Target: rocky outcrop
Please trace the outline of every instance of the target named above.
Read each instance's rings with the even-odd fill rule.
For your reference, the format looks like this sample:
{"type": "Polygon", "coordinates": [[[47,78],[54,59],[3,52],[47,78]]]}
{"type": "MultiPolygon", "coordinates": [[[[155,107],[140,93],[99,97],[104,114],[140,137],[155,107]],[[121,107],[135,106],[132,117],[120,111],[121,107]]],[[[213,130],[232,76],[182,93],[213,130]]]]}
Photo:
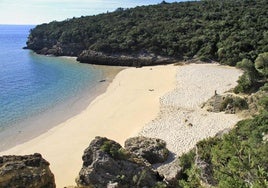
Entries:
{"type": "Polygon", "coordinates": [[[88,50],[84,43],[70,43],[72,42],[66,43],[60,42],[59,40],[51,38],[44,36],[36,36],[31,33],[28,38],[27,45],[24,49],[30,49],[39,54],[45,55],[64,56],[76,56],[78,61],[82,63],[97,64],[102,65],[125,66],[132,66],[136,67],[154,65],[167,64],[174,63],[179,60],[177,60],[171,57],[166,57],[158,56],[154,54],[147,53],[131,54],[109,54],[101,52],[97,52],[92,50],[88,50]]]}
{"type": "Polygon", "coordinates": [[[203,108],[210,112],[224,112],[227,114],[234,114],[248,109],[248,104],[245,98],[239,96],[233,93],[229,93],[221,95],[217,94],[215,90],[215,95],[205,103],[203,104],[202,108],[203,108]]]}
{"type": "Polygon", "coordinates": [[[4,156],[0,157],[0,187],[7,188],[15,187],[24,188],[54,188],[56,187],[54,179],[54,175],[52,173],[49,168],[49,163],[44,159],[43,159],[41,155],[37,153],[33,155],[19,156],[4,156]]]}
{"type": "Polygon", "coordinates": [[[164,181],[167,182],[168,187],[177,187],[178,183],[178,180],[182,173],[182,169],[179,164],[179,160],[177,157],[176,159],[172,159],[172,160],[165,164],[162,164],[156,168],[159,174],[164,177],[164,181]]]}
{"type": "Polygon", "coordinates": [[[160,139],[154,138],[148,138],[141,136],[140,137],[136,137],[130,138],[125,141],[125,149],[132,153],[145,159],[151,164],[160,163],[162,163],[166,161],[168,157],[169,153],[168,149],[166,147],[166,142],[160,139]]]}
{"type": "Polygon", "coordinates": [[[125,66],[132,66],[136,67],[154,65],[166,64],[175,63],[177,60],[173,58],[164,57],[146,53],[135,54],[107,54],[90,50],[84,50],[80,55],[79,53],[77,60],[83,63],[97,64],[104,65],[125,66]]]}
{"type": "Polygon", "coordinates": [[[100,137],[96,137],[90,144],[88,148],[84,151],[83,160],[83,166],[76,181],[78,186],[102,188],[103,187],[152,187],[156,185],[156,184],[163,179],[157,173],[147,166],[145,164],[141,159],[130,153],[124,149],[117,143],[113,141],[106,138],[100,137]]]}
{"type": "Polygon", "coordinates": [[[78,56],[85,48],[85,46],[83,44],[79,43],[71,43],[65,44],[67,43],[62,43],[54,39],[53,40],[48,38],[43,37],[43,38],[34,37],[31,35],[30,35],[27,42],[27,47],[24,47],[24,49],[30,49],[34,51],[39,54],[45,55],[64,56],[78,56]]]}

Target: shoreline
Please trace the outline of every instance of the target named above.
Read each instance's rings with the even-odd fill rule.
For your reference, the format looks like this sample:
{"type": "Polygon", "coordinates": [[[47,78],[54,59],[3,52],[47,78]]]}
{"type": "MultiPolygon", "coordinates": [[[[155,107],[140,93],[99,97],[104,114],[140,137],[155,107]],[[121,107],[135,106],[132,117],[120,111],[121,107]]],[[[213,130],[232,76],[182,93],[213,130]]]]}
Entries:
{"type": "MultiPolygon", "coordinates": [[[[117,74],[125,68],[117,67],[106,66],[96,65],[90,65],[95,69],[102,70],[102,75],[100,79],[94,86],[90,88],[86,88],[79,96],[72,97],[68,99],[63,103],[59,104],[32,117],[28,117],[21,121],[10,125],[6,128],[0,132],[0,136],[2,140],[0,143],[0,152],[3,152],[17,145],[22,144],[39,136],[45,133],[50,129],[58,125],[79,114],[88,107],[89,104],[98,96],[105,92],[107,88],[117,74]],[[106,81],[99,82],[104,79],[106,81]]],[[[75,61],[70,63],[79,63],[72,57],[59,57],[65,59],[71,59],[75,61]]]]}
{"type": "Polygon", "coordinates": [[[56,126],[36,138],[0,153],[0,155],[22,155],[34,153],[41,153],[44,158],[49,161],[51,169],[55,176],[57,187],[62,187],[75,184],[75,179],[79,172],[82,166],[82,156],[83,152],[88,146],[91,140],[98,136],[104,136],[123,144],[126,139],[137,134],[147,122],[156,117],[159,110],[159,98],[174,87],[175,76],[177,67],[172,65],[165,66],[150,67],[136,68],[127,68],[117,74],[105,92],[94,99],[86,109],[79,114],[56,126]]]}
{"type": "MultiPolygon", "coordinates": [[[[31,154],[36,152],[41,153],[44,158],[50,162],[50,167],[55,176],[57,186],[60,187],[75,185],[75,179],[79,172],[82,166],[82,154],[92,140],[97,136],[103,136],[113,140],[123,145],[126,139],[138,135],[142,135],[161,138],[167,142],[167,146],[170,151],[176,154],[180,154],[193,146],[196,141],[213,134],[224,127],[212,128],[215,122],[220,125],[230,118],[221,113],[213,114],[216,118],[210,118],[210,115],[199,109],[200,103],[204,102],[214,94],[215,86],[219,94],[235,86],[239,75],[242,74],[240,70],[215,64],[189,64],[182,66],[167,65],[137,68],[128,68],[118,73],[105,92],[94,99],[86,109],[79,114],[56,126],[45,133],[27,142],[10,149],[4,152],[0,152],[0,155],[14,154],[19,155],[31,154]],[[179,126],[180,122],[184,121],[186,117],[194,126],[189,128],[188,126],[179,126]],[[178,136],[177,132],[182,136],[178,144],[173,138],[178,136]],[[206,129],[207,124],[212,125],[206,129]],[[180,149],[181,143],[184,147],[180,149]],[[195,139],[187,139],[187,137],[195,139]],[[222,119],[222,116],[227,117],[222,119]]],[[[232,116],[232,121],[226,125],[228,126],[238,121],[238,118],[232,116]]]]}

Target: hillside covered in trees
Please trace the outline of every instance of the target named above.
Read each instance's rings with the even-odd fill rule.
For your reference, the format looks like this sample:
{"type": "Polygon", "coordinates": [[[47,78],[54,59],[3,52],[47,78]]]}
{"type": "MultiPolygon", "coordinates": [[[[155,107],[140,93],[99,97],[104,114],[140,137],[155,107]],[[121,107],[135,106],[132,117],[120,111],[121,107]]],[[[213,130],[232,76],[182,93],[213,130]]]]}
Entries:
{"type": "Polygon", "coordinates": [[[142,56],[150,57],[146,65],[152,63],[157,56],[168,57],[176,60],[198,58],[205,61],[215,60],[223,64],[233,65],[245,58],[253,61],[257,58],[258,54],[268,51],[268,4],[266,0],[236,0],[238,1],[228,0],[223,1],[217,0],[203,0],[205,1],[170,3],[163,2],[157,5],[143,6],[130,9],[118,8],[115,12],[91,16],[83,16],[79,18],[73,18],[60,22],[54,21],[48,24],[39,25],[32,29],[29,36],[27,44],[27,48],[31,49],[38,53],[45,54],[77,56],[79,61],[92,63],[109,64],[111,58],[114,64],[121,59],[117,56],[129,56],[138,58],[142,56]]]}

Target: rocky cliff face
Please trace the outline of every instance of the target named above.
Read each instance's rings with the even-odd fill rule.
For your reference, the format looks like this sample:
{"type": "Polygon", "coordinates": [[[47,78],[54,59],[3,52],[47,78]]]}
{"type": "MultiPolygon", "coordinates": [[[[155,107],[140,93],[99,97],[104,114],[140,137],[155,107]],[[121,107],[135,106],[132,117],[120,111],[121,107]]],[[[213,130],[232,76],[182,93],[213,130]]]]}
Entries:
{"type": "Polygon", "coordinates": [[[146,53],[134,54],[109,54],[101,52],[97,52],[92,50],[88,50],[86,46],[82,43],[64,43],[50,37],[42,36],[37,36],[30,34],[28,38],[27,45],[24,49],[30,49],[39,54],[45,55],[64,56],[76,56],[78,61],[82,63],[97,64],[102,65],[125,66],[132,66],[136,67],[153,65],[157,65],[174,63],[178,60],[170,57],[164,57],[153,54],[146,53]]]}
{"type": "Polygon", "coordinates": [[[90,187],[103,188],[108,186],[113,187],[152,187],[159,183],[163,178],[159,176],[157,172],[153,171],[150,167],[145,164],[143,160],[125,150],[117,143],[113,141],[106,138],[100,137],[96,137],[85,151],[83,157],[83,166],[76,181],[78,186],[85,186],[90,187]]]}
{"type": "Polygon", "coordinates": [[[163,140],[154,138],[138,137],[132,137],[134,138],[130,138],[125,141],[125,149],[132,153],[145,159],[151,164],[160,163],[162,163],[166,161],[168,157],[169,153],[169,152],[166,147],[166,143],[163,140]]]}
{"type": "Polygon", "coordinates": [[[39,54],[46,55],[65,56],[78,56],[85,48],[85,46],[83,44],[79,43],[67,43],[69,44],[62,43],[56,40],[57,39],[52,39],[44,37],[38,37],[30,35],[26,44],[28,45],[24,48],[26,49],[30,49],[39,54]]]}
{"type": "Polygon", "coordinates": [[[84,50],[80,55],[79,53],[77,60],[83,63],[99,64],[103,65],[124,66],[133,66],[138,67],[142,66],[157,65],[174,63],[177,61],[173,58],[170,58],[158,56],[154,54],[150,54],[146,53],[123,55],[124,54],[107,54],[90,50],[84,50]]]}
{"type": "Polygon", "coordinates": [[[0,187],[5,188],[42,188],[54,188],[56,187],[54,179],[54,175],[52,173],[49,168],[49,163],[39,154],[33,154],[35,155],[17,156],[4,156],[0,157],[0,187]]]}

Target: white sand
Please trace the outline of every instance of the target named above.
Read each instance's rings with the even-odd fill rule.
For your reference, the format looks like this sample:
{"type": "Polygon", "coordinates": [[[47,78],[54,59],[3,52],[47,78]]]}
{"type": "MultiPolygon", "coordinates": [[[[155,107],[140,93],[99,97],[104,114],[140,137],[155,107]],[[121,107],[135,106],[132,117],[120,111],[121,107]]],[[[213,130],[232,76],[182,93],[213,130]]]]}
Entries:
{"type": "Polygon", "coordinates": [[[201,105],[214,95],[216,89],[218,94],[220,94],[236,86],[236,82],[239,76],[242,72],[239,70],[234,68],[212,64],[211,65],[205,64],[193,64],[179,67],[176,77],[177,82],[174,90],[166,94],[160,98],[160,112],[157,118],[156,118],[146,125],[139,134],[144,136],[160,138],[166,141],[168,149],[176,155],[180,155],[194,147],[197,142],[205,138],[213,136],[220,131],[233,126],[240,120],[237,116],[232,114],[216,113],[207,112],[206,110],[201,109],[201,105]],[[191,122],[192,126],[188,126],[191,122]]]}
{"type": "Polygon", "coordinates": [[[4,152],[0,153],[0,155],[14,154],[18,155],[31,154],[36,152],[41,153],[44,158],[50,162],[50,167],[55,176],[57,187],[61,187],[69,185],[75,185],[75,180],[82,166],[82,156],[83,152],[88,146],[91,140],[96,136],[104,136],[117,141],[122,144],[128,138],[135,135],[141,130],[144,125],[156,117],[160,107],[159,98],[175,87],[175,76],[177,67],[171,65],[164,66],[137,68],[132,68],[126,69],[120,72],[109,86],[106,92],[95,99],[89,106],[89,107],[78,115],[55,127],[43,134],[27,142],[10,149],[4,152]]]}
{"type": "Polygon", "coordinates": [[[176,154],[180,154],[192,148],[197,141],[209,136],[215,135],[218,131],[228,127],[232,127],[239,119],[234,115],[227,115],[220,113],[209,113],[201,109],[200,105],[212,96],[213,96],[216,89],[219,94],[235,86],[237,78],[241,73],[238,69],[214,65],[201,64],[197,65],[176,66],[171,65],[163,66],[125,69],[118,74],[105,93],[96,98],[83,112],[50,130],[42,135],[27,142],[1,153],[0,155],[9,154],[14,154],[19,155],[39,152],[50,162],[52,171],[55,175],[57,187],[61,187],[75,184],[75,179],[82,165],[82,155],[84,150],[95,136],[105,136],[118,142],[123,145],[126,139],[139,133],[146,136],[162,138],[167,142],[167,147],[176,154]],[[187,126],[188,123],[193,123],[192,127],[187,126]]]}

